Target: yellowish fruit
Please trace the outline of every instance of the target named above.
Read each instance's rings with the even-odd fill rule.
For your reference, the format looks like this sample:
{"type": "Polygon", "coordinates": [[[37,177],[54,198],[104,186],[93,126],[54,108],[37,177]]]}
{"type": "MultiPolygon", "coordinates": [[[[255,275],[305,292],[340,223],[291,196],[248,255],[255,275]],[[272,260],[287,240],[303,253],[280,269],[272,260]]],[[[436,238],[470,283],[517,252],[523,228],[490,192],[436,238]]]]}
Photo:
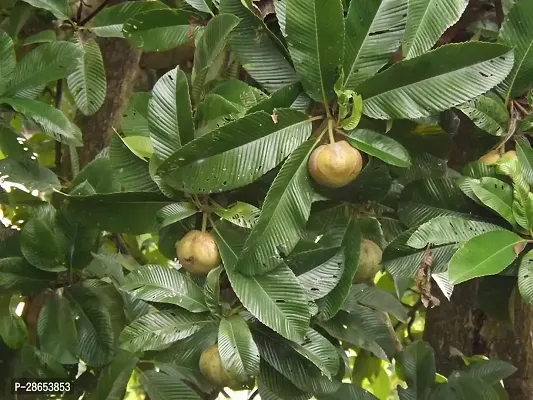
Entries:
{"type": "Polygon", "coordinates": [[[341,141],[333,143],[319,146],[312,153],[309,159],[308,166],[309,173],[316,182],[323,186],[331,188],[337,188],[345,186],[354,180],[359,174],[362,168],[363,160],[360,152],[354,148],[346,141],[341,141]]]}
{"type": "Polygon", "coordinates": [[[380,266],[382,259],[382,252],[379,246],[372,241],[365,239],[361,240],[359,263],[358,268],[353,280],[354,283],[360,283],[368,281],[374,278],[375,274],[380,270],[380,266]]]}
{"type": "Polygon", "coordinates": [[[480,161],[488,165],[492,165],[499,161],[501,157],[500,156],[499,154],[494,152],[490,152],[490,153],[483,155],[485,156],[480,157],[479,161],[480,161]]]}
{"type": "Polygon", "coordinates": [[[214,239],[210,233],[194,230],[189,232],[176,244],[177,256],[180,263],[186,270],[196,275],[205,275],[211,270],[218,266],[221,260],[218,248],[214,239]]]}
{"type": "Polygon", "coordinates": [[[208,347],[202,352],[199,362],[199,368],[203,375],[212,382],[220,386],[227,387],[231,387],[238,386],[238,382],[232,379],[224,368],[221,359],[218,349],[218,345],[215,344],[208,347]]]}
{"type": "Polygon", "coordinates": [[[516,152],[517,151],[511,150],[513,151],[508,151],[504,153],[501,157],[501,160],[511,160],[516,159],[518,158],[516,152]]]}

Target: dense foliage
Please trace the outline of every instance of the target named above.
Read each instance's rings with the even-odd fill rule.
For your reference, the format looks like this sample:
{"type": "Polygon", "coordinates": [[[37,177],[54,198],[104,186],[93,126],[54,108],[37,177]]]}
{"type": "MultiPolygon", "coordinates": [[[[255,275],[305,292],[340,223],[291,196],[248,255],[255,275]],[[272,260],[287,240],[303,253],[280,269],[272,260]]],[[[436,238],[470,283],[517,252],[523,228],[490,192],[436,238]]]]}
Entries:
{"type": "Polygon", "coordinates": [[[350,399],[450,400],[507,399],[502,382],[516,370],[510,363],[453,351],[464,360],[464,369],[441,376],[431,347],[421,340],[424,307],[438,307],[441,295],[450,300],[455,285],[488,275],[510,278],[512,283],[486,285],[485,304],[508,316],[507,304],[516,286],[524,302],[533,304],[533,150],[529,142],[533,79],[533,1],[527,0],[482,1],[454,0],[241,0],[132,1],[92,7],[90,12],[67,0],[7,0],[0,20],[0,164],[3,223],[0,240],[0,369],[5,377],[70,378],[74,388],[63,398],[123,399],[128,383],[154,399],[215,399],[224,387],[251,390],[263,400],[350,399]],[[115,132],[100,132],[108,146],[86,165],[79,165],[77,149],[88,144],[73,116],[89,118],[102,110],[108,85],[101,38],[117,38],[144,52],[165,52],[194,42],[193,61],[161,72],[152,90],[132,93],[115,132]]]}

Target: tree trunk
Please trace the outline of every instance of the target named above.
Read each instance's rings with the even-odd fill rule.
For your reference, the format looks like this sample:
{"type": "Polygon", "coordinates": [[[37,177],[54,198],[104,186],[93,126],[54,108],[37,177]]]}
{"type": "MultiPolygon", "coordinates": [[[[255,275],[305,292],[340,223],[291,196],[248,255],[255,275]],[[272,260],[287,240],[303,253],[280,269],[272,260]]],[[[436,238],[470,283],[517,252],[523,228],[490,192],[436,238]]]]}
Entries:
{"type": "Polygon", "coordinates": [[[478,308],[476,294],[479,283],[477,280],[458,285],[455,289],[450,302],[441,297],[441,306],[427,310],[424,337],[434,349],[439,373],[447,374],[461,367],[462,361],[457,357],[450,357],[450,347],[455,347],[467,356],[482,354],[492,359],[504,360],[514,365],[518,370],[508,379],[504,383],[511,400],[531,400],[533,396],[533,308],[524,303],[516,291],[513,297],[514,311],[514,323],[505,322],[486,315],[483,311],[478,308]]]}

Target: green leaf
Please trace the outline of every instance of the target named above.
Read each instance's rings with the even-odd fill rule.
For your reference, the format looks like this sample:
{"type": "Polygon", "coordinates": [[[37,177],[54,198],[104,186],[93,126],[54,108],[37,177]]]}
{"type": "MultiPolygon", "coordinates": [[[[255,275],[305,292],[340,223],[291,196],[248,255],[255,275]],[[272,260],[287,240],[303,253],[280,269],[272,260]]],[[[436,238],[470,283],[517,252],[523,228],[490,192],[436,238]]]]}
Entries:
{"type": "Polygon", "coordinates": [[[520,293],[523,300],[529,304],[533,304],[533,250],[529,250],[521,259],[518,271],[518,288],[520,293]]]}
{"type": "Polygon", "coordinates": [[[513,215],[518,225],[528,230],[533,229],[533,193],[531,193],[529,184],[525,180],[519,160],[515,159],[507,159],[499,162],[497,166],[499,172],[512,178],[513,184],[513,215]]]}
{"type": "MultiPolygon", "coordinates": [[[[48,192],[61,187],[61,185],[56,175],[49,169],[40,167],[39,163],[34,160],[23,160],[11,157],[0,160],[0,174],[6,183],[11,182],[24,185],[25,188],[29,190],[38,190],[42,192],[48,192]]],[[[5,135],[5,132],[0,133],[5,135]]]]}
{"type": "Polygon", "coordinates": [[[434,352],[432,348],[423,342],[413,342],[402,350],[396,357],[399,376],[400,376],[407,382],[409,390],[415,395],[415,399],[420,399],[427,398],[435,381],[436,368],[434,352]]]}
{"type": "Polygon", "coordinates": [[[210,67],[224,50],[230,33],[238,25],[240,20],[235,15],[227,14],[219,14],[211,19],[207,25],[202,35],[196,44],[192,76],[192,96],[197,104],[203,91],[207,75],[210,67]]]}
{"type": "Polygon", "coordinates": [[[337,392],[332,394],[324,395],[320,395],[316,396],[317,400],[377,400],[377,397],[376,397],[362,388],[354,386],[353,384],[343,383],[337,392]]]}
{"type": "Polygon", "coordinates": [[[297,82],[298,77],[289,61],[282,44],[268,29],[261,18],[254,14],[250,0],[220,0],[220,12],[234,15],[240,18],[240,22],[234,30],[230,38],[231,49],[240,63],[250,76],[270,93],[274,92],[284,86],[297,82]]]}
{"type": "Polygon", "coordinates": [[[470,363],[465,370],[467,374],[475,377],[491,385],[495,385],[507,378],[517,371],[517,368],[507,362],[500,360],[486,360],[486,359],[470,363]]]}
{"type": "Polygon", "coordinates": [[[124,351],[119,351],[113,361],[109,364],[99,373],[97,386],[89,396],[89,400],[118,400],[123,399],[126,393],[127,385],[131,375],[138,361],[138,360],[134,355],[124,351]]]}
{"type": "Polygon", "coordinates": [[[452,283],[457,284],[477,277],[497,274],[503,270],[514,261],[521,249],[521,245],[526,241],[513,232],[503,230],[499,230],[485,233],[474,238],[463,244],[454,255],[450,261],[449,266],[449,278],[452,283]]]}
{"type": "Polygon", "coordinates": [[[176,203],[170,204],[162,208],[157,212],[156,217],[159,224],[160,228],[173,224],[193,215],[199,211],[194,204],[187,202],[176,203]]]}
{"type": "Polygon", "coordinates": [[[513,190],[510,185],[498,179],[490,177],[484,177],[479,180],[472,180],[469,182],[472,190],[475,195],[482,203],[496,212],[509,222],[510,224],[515,225],[516,223],[513,212],[513,190]]]}
{"type": "Polygon", "coordinates": [[[196,392],[183,382],[175,378],[175,377],[162,372],[157,372],[153,370],[139,370],[141,384],[149,397],[153,400],[201,400],[201,398],[196,392]]]}
{"type": "Polygon", "coordinates": [[[0,259],[0,288],[3,293],[16,293],[20,292],[23,294],[30,293],[35,290],[42,289],[50,285],[53,280],[56,279],[56,274],[50,273],[36,268],[21,257],[9,257],[0,259]]]}
{"type": "Polygon", "coordinates": [[[208,310],[205,304],[203,292],[191,278],[176,269],[157,265],[143,265],[130,273],[125,277],[124,284],[119,288],[131,294],[136,298],[153,302],[174,304],[193,312],[202,312],[208,310]]]}
{"type": "Polygon", "coordinates": [[[226,209],[215,208],[214,213],[222,219],[226,220],[236,225],[241,227],[250,229],[254,227],[261,213],[261,210],[254,206],[247,203],[238,202],[226,209]]]}
{"type": "Polygon", "coordinates": [[[177,151],[160,166],[158,171],[166,182],[176,189],[189,193],[209,193],[229,190],[247,185],[275,167],[311,135],[311,123],[304,114],[293,110],[277,110],[278,116],[277,123],[273,121],[270,115],[264,112],[257,112],[225,125],[194,140],[177,151]]]}
{"type": "Polygon", "coordinates": [[[153,151],[153,146],[150,137],[142,136],[127,136],[123,138],[124,144],[138,157],[142,159],[147,159],[152,157],[153,151]]]}
{"type": "Polygon", "coordinates": [[[217,315],[221,315],[221,311],[220,284],[220,277],[223,271],[224,271],[223,266],[219,266],[209,272],[206,278],[206,281],[203,289],[204,293],[205,301],[207,307],[212,314],[217,315]]]}
{"type": "Polygon", "coordinates": [[[260,367],[260,373],[257,382],[258,391],[259,395],[262,400],[281,400],[285,399],[298,400],[309,400],[312,395],[304,392],[295,386],[292,382],[263,360],[261,360],[260,367]]]}
{"type": "Polygon", "coordinates": [[[407,243],[409,246],[420,249],[430,246],[464,242],[482,234],[488,232],[500,230],[505,230],[501,226],[485,222],[467,219],[451,216],[443,216],[434,218],[423,224],[412,234],[407,243]]]}
{"type": "Polygon", "coordinates": [[[514,57],[509,47],[497,44],[474,42],[445,45],[416,58],[396,63],[391,67],[359,84],[354,90],[364,98],[364,114],[372,118],[383,119],[424,118],[463,103],[484,93],[502,81],[512,68],[514,57]]]}
{"type": "Polygon", "coordinates": [[[83,52],[76,44],[68,42],[59,41],[41,45],[32,51],[23,58],[17,64],[8,88],[4,95],[17,97],[34,98],[41,93],[45,86],[49,82],[65,78],[75,70],[83,56],[83,52]]]}
{"type": "Polygon", "coordinates": [[[342,1],[336,0],[325,2],[321,0],[287,0],[286,9],[286,32],[289,49],[296,70],[307,94],[316,101],[326,104],[333,98],[333,87],[337,77],[337,69],[341,61],[344,45],[344,23],[342,1]]]}
{"type": "Polygon", "coordinates": [[[149,11],[169,8],[168,6],[158,1],[144,1],[140,2],[126,2],[105,8],[99,12],[96,15],[89,25],[89,29],[97,35],[103,37],[124,37],[122,30],[124,23],[135,16],[140,13],[149,11]]]}
{"type": "Polygon", "coordinates": [[[20,299],[19,295],[12,296],[3,294],[0,298],[0,338],[7,347],[14,350],[19,348],[27,341],[28,335],[28,331],[24,320],[19,316],[15,312],[20,299]]]}
{"type": "Polygon", "coordinates": [[[351,0],[345,23],[346,27],[343,69],[345,75],[344,88],[354,90],[357,85],[377,72],[387,64],[400,45],[404,31],[407,12],[407,0],[379,0],[369,2],[365,0],[351,0]]]}
{"type": "Polygon", "coordinates": [[[87,365],[98,367],[107,363],[113,355],[114,349],[114,339],[111,318],[108,310],[98,297],[85,287],[78,285],[67,287],[65,294],[69,300],[74,313],[78,335],[78,340],[79,356],[87,365]]]}
{"type": "Polygon", "coordinates": [[[149,170],[149,166],[147,162],[142,160],[130,151],[123,141],[121,137],[115,134],[110,138],[109,153],[109,157],[111,165],[113,169],[115,179],[119,182],[123,191],[140,192],[159,192],[158,187],[151,177],[149,170]]]}
{"type": "Polygon", "coordinates": [[[254,275],[264,273],[272,270],[282,262],[277,246],[284,245],[289,254],[299,241],[305,227],[311,209],[313,190],[307,168],[308,157],[315,147],[317,141],[309,140],[292,153],[282,167],[271,186],[265,199],[260,217],[249,235],[235,268],[246,275],[254,275]]]}
{"type": "Polygon", "coordinates": [[[514,5],[506,16],[499,33],[498,42],[514,47],[515,60],[514,67],[501,86],[506,101],[511,97],[516,97],[522,95],[533,83],[531,76],[531,71],[533,67],[533,3],[526,1],[516,1],[514,5]]]}
{"type": "Polygon", "coordinates": [[[357,129],[346,134],[348,142],[354,147],[389,164],[400,167],[409,167],[411,164],[411,160],[408,151],[397,141],[390,137],[374,131],[366,129],[357,129]]]}
{"type": "Polygon", "coordinates": [[[234,269],[241,248],[244,243],[243,230],[228,229],[229,223],[215,225],[213,232],[231,285],[237,296],[245,307],[261,322],[290,340],[301,340],[308,328],[310,316],[306,297],[296,278],[290,269],[284,264],[266,274],[249,277],[241,274],[234,269]],[[238,241],[238,245],[234,241],[238,241]]]}
{"type": "Polygon", "coordinates": [[[70,20],[70,8],[68,0],[22,0],[28,3],[35,7],[47,10],[53,13],[58,19],[63,20],[70,20]]]}
{"type": "Polygon", "coordinates": [[[16,60],[13,42],[7,33],[0,31],[0,95],[4,92],[8,85],[13,75],[15,68],[16,64],[16,60]]]}
{"type": "Polygon", "coordinates": [[[69,188],[74,188],[86,181],[94,189],[96,193],[108,193],[119,192],[120,188],[118,182],[114,179],[112,166],[109,159],[105,157],[95,159],[86,165],[76,176],[72,181],[69,188]]]}
{"type": "Polygon", "coordinates": [[[482,95],[473,100],[472,100],[456,107],[473,121],[476,126],[490,134],[496,136],[502,136],[506,134],[508,130],[509,116],[506,108],[503,102],[498,97],[494,96],[482,95]]]}
{"type": "Polygon", "coordinates": [[[129,19],[123,26],[122,31],[124,36],[130,44],[146,52],[153,51],[166,51],[174,48],[189,41],[194,34],[198,31],[197,27],[191,28],[189,25],[189,20],[192,14],[188,12],[169,9],[158,9],[150,11],[144,12],[137,14],[129,19]]]}
{"type": "Polygon", "coordinates": [[[119,339],[122,349],[132,352],[151,350],[160,350],[165,348],[172,343],[190,336],[205,326],[217,322],[208,314],[191,313],[185,310],[176,308],[171,310],[154,312],[144,315],[137,319],[123,330],[119,339]]]}
{"type": "Polygon", "coordinates": [[[280,88],[276,91],[269,97],[259,102],[254,106],[247,110],[247,113],[253,113],[259,111],[263,111],[271,114],[275,112],[275,109],[284,108],[288,108],[292,106],[298,98],[302,92],[302,88],[301,83],[297,82],[297,83],[290,84],[280,88]]]}
{"type": "Polygon", "coordinates": [[[31,264],[40,269],[47,271],[56,272],[65,271],[65,261],[64,244],[67,240],[62,231],[58,229],[56,222],[56,209],[52,206],[47,204],[34,209],[31,217],[27,223],[23,226],[21,237],[21,250],[24,256],[31,264]]]}
{"type": "Polygon", "coordinates": [[[529,185],[533,185],[533,150],[530,145],[528,140],[524,138],[524,140],[516,140],[516,146],[515,148],[517,155],[522,171],[524,178],[529,185]]]}
{"type": "Polygon", "coordinates": [[[21,44],[25,46],[38,43],[44,43],[55,42],[57,39],[56,34],[54,30],[45,30],[33,35],[28,37],[23,40],[21,44]]]}
{"type": "Polygon", "coordinates": [[[193,7],[197,10],[203,12],[212,14],[212,12],[210,6],[212,4],[212,0],[185,0],[189,5],[193,7]]]}
{"type": "Polygon", "coordinates": [[[402,45],[402,53],[405,59],[407,59],[419,56],[430,50],[437,42],[445,31],[457,22],[465,10],[468,4],[468,0],[410,0],[408,10],[407,23],[405,29],[405,36],[402,45]]]}
{"type": "Polygon", "coordinates": [[[259,362],[260,358],[258,348],[254,341],[246,321],[240,315],[235,315],[231,317],[222,319],[219,326],[218,343],[218,347],[223,366],[231,377],[241,382],[245,382],[259,374],[259,362]]]}
{"type": "MultiPolygon", "coordinates": [[[[149,101],[152,97],[152,93],[144,92],[134,92],[129,99],[128,105],[125,111],[123,112],[120,126],[123,134],[127,137],[139,135],[143,137],[150,137],[150,133],[148,119],[149,101]]],[[[153,153],[153,149],[149,152],[153,153]]]]}
{"type": "Polygon", "coordinates": [[[0,98],[0,103],[8,104],[16,111],[31,119],[37,123],[42,127],[43,131],[52,137],[56,140],[69,145],[78,146],[82,145],[80,130],[64,115],[62,111],[41,101],[22,98],[0,98]]]}
{"type": "Polygon", "coordinates": [[[75,196],[62,193],[57,193],[58,196],[64,197],[68,204],[68,209],[76,218],[89,226],[97,227],[105,231],[138,234],[157,231],[157,225],[155,215],[160,209],[170,203],[169,199],[159,194],[154,193],[136,192],[125,192],[123,193],[97,194],[86,196],[75,196]]]}
{"type": "Polygon", "coordinates": [[[83,52],[83,56],[73,73],[68,76],[67,81],[69,89],[79,110],[86,115],[91,115],[97,112],[103,104],[105,99],[107,88],[106,74],[100,49],[98,45],[94,39],[85,40],[78,36],[76,39],[76,43],[83,52]]]}
{"type": "Polygon", "coordinates": [[[170,71],[161,77],[155,85],[152,93],[152,97],[149,102],[148,115],[149,128],[155,155],[159,162],[165,161],[183,145],[191,141],[194,137],[194,128],[189,93],[189,88],[185,74],[181,69],[177,68],[170,71]]]}
{"type": "Polygon", "coordinates": [[[400,301],[395,296],[390,293],[372,286],[368,286],[364,284],[356,284],[352,286],[348,295],[342,306],[342,310],[349,312],[353,310],[357,310],[357,305],[361,305],[380,311],[389,313],[402,322],[407,322],[407,311],[400,301]]]}
{"type": "Polygon", "coordinates": [[[73,364],[77,363],[78,347],[77,339],[78,335],[72,311],[70,305],[67,300],[60,291],[56,291],[51,296],[47,298],[39,314],[37,325],[37,332],[39,340],[40,350],[48,354],[58,361],[63,364],[73,364]]]}

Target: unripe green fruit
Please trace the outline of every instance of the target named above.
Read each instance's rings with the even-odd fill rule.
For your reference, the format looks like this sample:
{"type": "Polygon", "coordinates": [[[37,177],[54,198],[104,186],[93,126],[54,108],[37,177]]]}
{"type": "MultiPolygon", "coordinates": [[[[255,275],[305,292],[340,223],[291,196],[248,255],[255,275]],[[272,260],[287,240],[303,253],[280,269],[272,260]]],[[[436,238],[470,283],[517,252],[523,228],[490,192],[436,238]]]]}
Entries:
{"type": "Polygon", "coordinates": [[[378,245],[372,241],[365,239],[361,240],[359,264],[358,268],[353,280],[354,283],[362,283],[373,279],[376,273],[380,270],[380,266],[382,259],[382,251],[378,245]]]}
{"type": "Polygon", "coordinates": [[[483,156],[478,160],[486,164],[487,165],[492,165],[499,161],[501,157],[500,156],[498,153],[491,152],[491,153],[486,154],[483,156]]]}
{"type": "Polygon", "coordinates": [[[363,160],[360,152],[354,148],[346,141],[341,141],[333,143],[319,146],[312,153],[309,159],[308,166],[309,173],[316,182],[323,186],[331,188],[337,188],[345,186],[354,180],[359,174],[362,168],[363,160]]]}
{"type": "Polygon", "coordinates": [[[186,270],[195,275],[205,275],[220,264],[221,260],[218,248],[214,239],[210,233],[194,230],[189,232],[176,244],[177,256],[180,263],[186,270]]]}
{"type": "Polygon", "coordinates": [[[217,385],[224,387],[234,387],[240,385],[236,381],[232,379],[224,368],[221,359],[218,349],[218,345],[215,344],[208,347],[202,352],[199,362],[199,367],[202,374],[209,380],[217,385]]]}

